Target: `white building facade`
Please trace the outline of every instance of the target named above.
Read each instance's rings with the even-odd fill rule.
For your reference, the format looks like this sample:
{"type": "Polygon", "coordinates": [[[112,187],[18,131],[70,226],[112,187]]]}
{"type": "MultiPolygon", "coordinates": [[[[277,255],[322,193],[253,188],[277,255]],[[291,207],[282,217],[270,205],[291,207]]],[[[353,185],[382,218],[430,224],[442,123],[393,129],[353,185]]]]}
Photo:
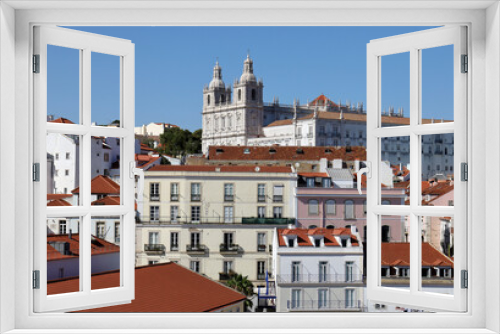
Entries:
{"type": "Polygon", "coordinates": [[[349,229],[345,228],[327,229],[322,228],[308,229],[276,229],[273,244],[273,258],[276,281],[276,312],[316,312],[320,311],[361,312],[365,310],[363,280],[363,246],[356,227],[349,229]]]}

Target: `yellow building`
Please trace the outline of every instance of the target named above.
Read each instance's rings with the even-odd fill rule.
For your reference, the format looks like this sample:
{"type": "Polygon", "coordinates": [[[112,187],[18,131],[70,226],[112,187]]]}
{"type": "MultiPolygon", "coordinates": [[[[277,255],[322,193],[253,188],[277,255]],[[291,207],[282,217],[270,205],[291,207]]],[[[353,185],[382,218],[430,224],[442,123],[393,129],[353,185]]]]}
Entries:
{"type": "Polygon", "coordinates": [[[273,228],[295,224],[295,201],[293,192],[296,185],[297,175],[291,167],[246,166],[156,166],[145,172],[145,183],[144,200],[138,203],[141,213],[137,226],[136,245],[137,265],[173,261],[216,280],[226,280],[232,272],[241,273],[253,281],[264,281],[266,271],[270,271],[272,255],[270,251],[273,228]]]}

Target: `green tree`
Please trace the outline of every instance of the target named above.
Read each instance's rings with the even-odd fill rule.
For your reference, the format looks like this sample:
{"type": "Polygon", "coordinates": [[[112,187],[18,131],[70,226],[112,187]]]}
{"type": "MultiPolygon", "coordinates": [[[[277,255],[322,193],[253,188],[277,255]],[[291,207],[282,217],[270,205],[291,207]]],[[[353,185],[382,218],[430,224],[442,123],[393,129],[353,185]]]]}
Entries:
{"type": "MultiPolygon", "coordinates": [[[[226,283],[226,285],[242,293],[248,297],[250,297],[254,295],[254,287],[251,281],[248,280],[248,276],[243,276],[240,274],[236,274],[231,277],[226,283]]],[[[251,300],[247,298],[245,301],[245,306],[250,309],[253,305],[253,304],[251,300]]]]}
{"type": "Polygon", "coordinates": [[[184,155],[188,153],[201,153],[201,130],[197,130],[193,133],[186,129],[176,128],[169,128],[160,136],[160,140],[165,154],[170,155],[176,156],[180,155],[184,155]]]}

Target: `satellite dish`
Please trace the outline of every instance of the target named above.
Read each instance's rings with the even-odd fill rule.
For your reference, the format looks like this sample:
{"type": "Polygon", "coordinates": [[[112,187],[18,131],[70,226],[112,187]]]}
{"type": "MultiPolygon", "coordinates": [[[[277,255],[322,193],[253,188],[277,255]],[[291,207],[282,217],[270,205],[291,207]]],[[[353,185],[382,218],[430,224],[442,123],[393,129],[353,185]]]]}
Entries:
{"type": "Polygon", "coordinates": [[[255,172],[259,172],[260,171],[260,167],[258,166],[256,167],[255,168],[255,172]]]}

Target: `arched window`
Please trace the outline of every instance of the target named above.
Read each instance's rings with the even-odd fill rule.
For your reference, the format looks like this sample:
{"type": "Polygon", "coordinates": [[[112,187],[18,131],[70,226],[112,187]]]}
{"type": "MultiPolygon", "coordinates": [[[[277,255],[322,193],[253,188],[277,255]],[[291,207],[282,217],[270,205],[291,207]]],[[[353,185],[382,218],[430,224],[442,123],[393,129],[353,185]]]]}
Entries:
{"type": "Polygon", "coordinates": [[[319,204],[318,200],[309,200],[308,203],[308,213],[311,215],[318,215],[319,213],[319,204]]]}
{"type": "Polygon", "coordinates": [[[241,95],[242,97],[241,89],[239,89],[238,92],[238,100],[241,101],[241,95]]]}
{"type": "Polygon", "coordinates": [[[327,225],[326,228],[329,229],[333,229],[336,227],[333,225],[327,225]]]}
{"type": "Polygon", "coordinates": [[[343,218],[348,219],[353,219],[355,218],[354,211],[354,202],[351,200],[346,200],[344,203],[345,208],[344,209],[345,217],[343,218]]]}
{"type": "Polygon", "coordinates": [[[335,201],[333,200],[327,200],[325,205],[326,207],[326,214],[329,215],[335,215],[336,213],[335,201]]]}
{"type": "Polygon", "coordinates": [[[254,89],[252,89],[251,94],[252,100],[256,100],[257,98],[256,90],[254,89]]]}
{"type": "Polygon", "coordinates": [[[387,225],[383,225],[382,228],[382,237],[381,235],[382,242],[390,242],[390,227],[387,225]]]}
{"type": "Polygon", "coordinates": [[[210,101],[210,95],[207,95],[207,105],[211,105],[210,104],[211,99],[210,101]]]}

